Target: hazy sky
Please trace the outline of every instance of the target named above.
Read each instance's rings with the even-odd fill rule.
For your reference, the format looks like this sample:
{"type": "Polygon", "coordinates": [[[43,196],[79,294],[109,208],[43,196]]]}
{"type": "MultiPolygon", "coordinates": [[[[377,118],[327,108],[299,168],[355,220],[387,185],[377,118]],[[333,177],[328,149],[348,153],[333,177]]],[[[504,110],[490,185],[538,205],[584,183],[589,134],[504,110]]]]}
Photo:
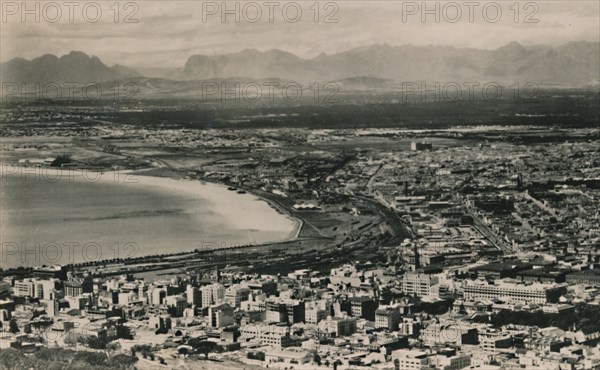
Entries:
{"type": "Polygon", "coordinates": [[[600,2],[596,0],[582,1],[575,0],[511,1],[428,1],[425,7],[432,12],[427,15],[421,1],[325,1],[299,0],[295,2],[277,1],[210,2],[194,1],[122,1],[117,12],[113,1],[77,2],[72,6],[57,0],[58,8],[46,2],[27,3],[30,14],[24,13],[20,1],[2,1],[2,14],[0,36],[0,60],[4,62],[17,56],[29,59],[48,53],[63,55],[72,50],[79,50],[99,57],[108,65],[116,63],[140,67],[182,67],[189,56],[195,54],[217,54],[237,52],[246,48],[286,50],[302,57],[313,57],[323,52],[328,54],[376,43],[426,45],[443,45],[494,49],[515,40],[525,45],[546,44],[556,45],[572,41],[600,41],[600,2]],[[233,11],[223,23],[224,6],[233,11]],[[138,23],[125,23],[127,14],[130,20],[138,23]]]}

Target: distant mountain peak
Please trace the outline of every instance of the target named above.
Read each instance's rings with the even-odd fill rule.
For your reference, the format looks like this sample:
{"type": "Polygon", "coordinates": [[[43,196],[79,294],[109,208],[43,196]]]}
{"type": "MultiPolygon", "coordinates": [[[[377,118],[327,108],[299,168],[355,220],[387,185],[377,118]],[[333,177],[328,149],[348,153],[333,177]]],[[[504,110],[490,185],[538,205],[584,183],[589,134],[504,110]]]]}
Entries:
{"type": "Polygon", "coordinates": [[[61,57],[74,57],[89,58],[88,54],[84,53],[86,52],[73,50],[66,54],[61,57]]]}
{"type": "Polygon", "coordinates": [[[506,53],[512,55],[523,55],[529,52],[528,51],[523,45],[522,45],[516,41],[512,41],[506,45],[499,48],[495,50],[497,53],[506,53]]]}
{"type": "Polygon", "coordinates": [[[39,57],[34,59],[34,60],[47,61],[55,61],[59,59],[56,55],[52,54],[45,54],[39,57]]]}
{"type": "Polygon", "coordinates": [[[525,49],[523,45],[516,41],[511,41],[506,45],[500,48],[512,48],[525,49]]]}
{"type": "Polygon", "coordinates": [[[59,60],[64,61],[70,63],[87,63],[92,62],[104,64],[100,61],[100,59],[94,56],[90,56],[87,54],[83,52],[79,51],[72,51],[60,57],[59,60]]]}
{"type": "Polygon", "coordinates": [[[270,49],[265,52],[266,54],[281,55],[287,55],[297,57],[297,56],[289,52],[279,49],[270,49]]]}

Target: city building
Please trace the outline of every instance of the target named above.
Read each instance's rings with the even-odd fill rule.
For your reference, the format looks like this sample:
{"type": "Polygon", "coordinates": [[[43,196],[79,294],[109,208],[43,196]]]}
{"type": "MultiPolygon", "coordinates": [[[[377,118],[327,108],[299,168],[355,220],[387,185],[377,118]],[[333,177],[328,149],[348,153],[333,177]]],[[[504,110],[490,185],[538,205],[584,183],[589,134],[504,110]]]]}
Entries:
{"type": "Polygon", "coordinates": [[[439,284],[439,277],[432,275],[422,273],[414,272],[408,272],[403,275],[402,280],[402,287],[403,291],[407,294],[423,297],[431,295],[433,286],[439,284]]]}
{"type": "Polygon", "coordinates": [[[356,324],[356,318],[347,316],[343,317],[333,317],[329,316],[326,320],[322,320],[318,325],[320,330],[324,332],[328,333],[337,337],[347,336],[351,335],[356,332],[357,327],[356,324]]]}
{"type": "Polygon", "coordinates": [[[398,306],[394,305],[395,306],[381,306],[376,310],[375,315],[375,328],[383,328],[392,331],[398,330],[399,325],[401,317],[400,310],[398,306]]]}
{"type": "Polygon", "coordinates": [[[488,299],[502,299],[519,302],[544,304],[545,303],[555,303],[559,301],[560,296],[566,293],[566,287],[562,285],[552,284],[543,284],[539,283],[527,284],[517,283],[504,280],[496,281],[493,285],[483,280],[477,280],[475,281],[467,281],[463,288],[463,294],[465,299],[475,300],[488,299]]]}
{"type": "Polygon", "coordinates": [[[233,308],[228,304],[224,303],[224,304],[209,306],[209,318],[210,326],[214,328],[220,328],[228,326],[234,324],[233,308]]]}
{"type": "Polygon", "coordinates": [[[289,347],[295,343],[290,336],[290,328],[286,325],[276,325],[264,323],[251,323],[242,326],[240,329],[240,341],[251,341],[256,342],[262,345],[270,345],[279,348],[289,347]]]}

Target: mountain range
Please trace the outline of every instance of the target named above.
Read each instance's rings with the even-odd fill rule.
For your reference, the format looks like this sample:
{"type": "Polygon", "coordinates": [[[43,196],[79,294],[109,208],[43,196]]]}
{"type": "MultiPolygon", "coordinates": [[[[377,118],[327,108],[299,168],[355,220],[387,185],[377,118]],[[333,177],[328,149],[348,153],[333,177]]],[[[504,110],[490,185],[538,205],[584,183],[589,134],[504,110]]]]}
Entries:
{"type": "Polygon", "coordinates": [[[72,52],[59,58],[48,54],[29,61],[21,58],[16,58],[0,65],[3,82],[75,82],[83,83],[112,81],[145,76],[169,80],[170,84],[212,79],[264,79],[277,78],[282,80],[304,82],[349,81],[360,86],[375,87],[391,82],[426,81],[453,82],[497,82],[501,83],[522,82],[531,82],[542,85],[597,86],[600,82],[600,43],[582,41],[569,43],[556,47],[542,45],[525,47],[516,41],[495,50],[488,50],[442,46],[392,46],[383,44],[361,47],[330,55],[322,54],[312,59],[305,59],[281,50],[260,51],[253,49],[247,49],[237,53],[218,55],[191,55],[182,68],[138,69],[117,65],[109,67],[96,57],[80,52],[72,52]]]}
{"type": "Polygon", "coordinates": [[[118,64],[112,67],[107,67],[97,56],[91,56],[79,51],[71,51],[70,53],[59,57],[51,54],[47,54],[29,61],[22,58],[15,58],[7,62],[0,65],[0,71],[3,82],[32,83],[38,83],[42,85],[53,82],[58,83],[69,82],[83,84],[99,82],[103,82],[141,76],[140,73],[132,69],[118,64]]]}

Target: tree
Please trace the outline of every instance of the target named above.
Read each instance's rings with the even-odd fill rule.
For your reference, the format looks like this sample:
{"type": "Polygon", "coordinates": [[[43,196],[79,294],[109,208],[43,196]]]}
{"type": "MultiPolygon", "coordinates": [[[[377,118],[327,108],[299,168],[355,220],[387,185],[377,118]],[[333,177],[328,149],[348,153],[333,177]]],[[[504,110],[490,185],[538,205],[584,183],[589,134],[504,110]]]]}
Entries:
{"type": "Polygon", "coordinates": [[[180,347],[178,350],[178,353],[181,355],[187,356],[188,354],[188,348],[184,347],[180,347]]]}
{"type": "Polygon", "coordinates": [[[51,328],[53,321],[47,320],[41,320],[39,321],[33,321],[31,324],[32,327],[40,337],[47,339],[48,337],[48,333],[51,328]]]}
{"type": "Polygon", "coordinates": [[[80,351],[82,352],[77,352],[73,359],[76,362],[81,362],[91,366],[101,366],[106,365],[107,356],[102,352],[80,351]]]}
{"type": "Polygon", "coordinates": [[[206,359],[208,359],[208,356],[210,352],[215,351],[217,344],[214,342],[204,340],[200,340],[197,338],[193,338],[188,341],[188,345],[190,345],[197,353],[201,353],[205,355],[206,359]]]}
{"type": "Polygon", "coordinates": [[[79,339],[80,343],[85,344],[91,348],[94,349],[105,349],[108,343],[108,340],[103,336],[97,337],[99,336],[95,336],[91,335],[93,336],[84,337],[79,339]]]}
{"type": "Polygon", "coordinates": [[[129,369],[134,368],[134,364],[139,360],[134,356],[130,356],[123,354],[117,354],[110,359],[109,363],[109,367],[115,369],[129,369]]]}
{"type": "Polygon", "coordinates": [[[20,331],[20,330],[17,323],[14,319],[11,319],[9,323],[9,331],[13,334],[19,333],[20,331]]]}
{"type": "Polygon", "coordinates": [[[117,338],[127,339],[131,340],[135,338],[131,332],[131,330],[128,326],[120,325],[121,326],[117,326],[116,330],[117,334],[117,338]]]}
{"type": "Polygon", "coordinates": [[[334,370],[337,370],[338,366],[342,364],[342,363],[339,359],[337,360],[333,363],[333,366],[334,370]]]}
{"type": "Polygon", "coordinates": [[[313,359],[315,363],[317,363],[318,366],[321,366],[321,357],[317,354],[319,353],[315,353],[313,359]]]}

